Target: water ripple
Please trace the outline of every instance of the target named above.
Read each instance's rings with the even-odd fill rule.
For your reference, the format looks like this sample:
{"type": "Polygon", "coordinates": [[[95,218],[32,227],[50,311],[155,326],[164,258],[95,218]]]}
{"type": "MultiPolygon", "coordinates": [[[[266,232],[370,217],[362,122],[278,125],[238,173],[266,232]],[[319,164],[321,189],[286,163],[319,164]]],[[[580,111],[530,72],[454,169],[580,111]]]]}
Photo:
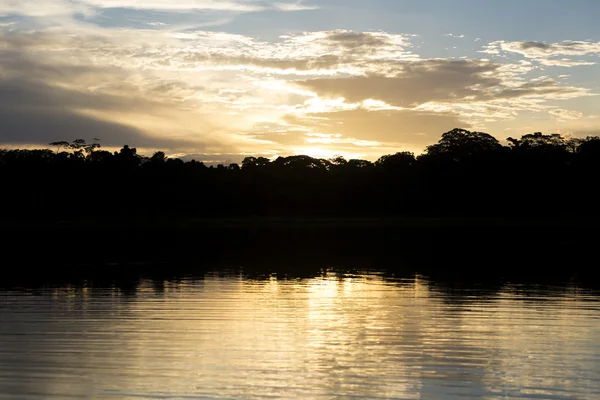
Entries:
{"type": "Polygon", "coordinates": [[[425,278],[395,279],[374,273],[354,274],[331,274],[309,279],[249,279],[237,274],[215,274],[172,281],[140,280],[133,291],[112,285],[97,287],[85,283],[32,290],[7,290],[0,292],[0,399],[281,399],[286,398],[319,399],[508,399],[600,399],[600,300],[597,295],[569,284],[543,287],[504,284],[495,289],[445,289],[425,278]]]}

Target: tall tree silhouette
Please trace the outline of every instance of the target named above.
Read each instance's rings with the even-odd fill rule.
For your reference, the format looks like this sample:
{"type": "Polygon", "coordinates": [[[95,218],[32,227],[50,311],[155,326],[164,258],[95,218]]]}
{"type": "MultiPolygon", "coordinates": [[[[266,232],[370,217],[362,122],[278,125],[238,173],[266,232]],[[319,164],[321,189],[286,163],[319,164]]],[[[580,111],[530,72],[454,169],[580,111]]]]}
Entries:
{"type": "Polygon", "coordinates": [[[558,134],[529,133],[518,139],[510,138],[506,147],[488,133],[455,129],[443,134],[438,143],[428,146],[424,154],[417,156],[406,151],[382,156],[374,163],[364,160],[339,157],[323,159],[300,155],[278,158],[272,161],[264,157],[247,157],[240,163],[208,167],[200,162],[170,158],[160,151],[147,158],[139,154],[136,148],[125,145],[114,153],[101,150],[97,139],[91,145],[81,138],[72,142],[51,142],[57,150],[0,150],[0,178],[4,185],[0,205],[7,213],[7,218],[74,218],[92,213],[103,216],[199,216],[203,217],[272,216],[382,217],[435,215],[454,216],[518,216],[568,214],[595,215],[599,199],[596,188],[600,172],[600,137],[566,139],[558,134]]]}

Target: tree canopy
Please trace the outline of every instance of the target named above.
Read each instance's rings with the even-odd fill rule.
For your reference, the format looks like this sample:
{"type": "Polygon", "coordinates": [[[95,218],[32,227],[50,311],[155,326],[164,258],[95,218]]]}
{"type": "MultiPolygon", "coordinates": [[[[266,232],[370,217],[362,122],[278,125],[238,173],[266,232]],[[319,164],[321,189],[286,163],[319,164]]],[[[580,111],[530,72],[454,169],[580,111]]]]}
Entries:
{"type": "Polygon", "coordinates": [[[50,143],[53,149],[21,150],[0,150],[0,176],[5,190],[0,203],[14,217],[46,218],[91,215],[128,215],[247,216],[276,215],[289,216],[497,215],[518,215],[560,213],[595,213],[598,198],[594,184],[600,176],[600,137],[566,138],[556,134],[531,133],[517,139],[509,138],[507,147],[487,133],[455,129],[443,134],[438,143],[428,146],[424,154],[417,156],[407,151],[382,156],[375,163],[358,159],[347,160],[340,156],[324,159],[298,155],[270,159],[263,157],[246,157],[240,164],[210,166],[193,160],[185,162],[159,151],[148,157],[138,154],[137,149],[126,145],[116,152],[102,150],[97,138],[90,144],[81,139],[72,142],[58,141],[50,143]]]}

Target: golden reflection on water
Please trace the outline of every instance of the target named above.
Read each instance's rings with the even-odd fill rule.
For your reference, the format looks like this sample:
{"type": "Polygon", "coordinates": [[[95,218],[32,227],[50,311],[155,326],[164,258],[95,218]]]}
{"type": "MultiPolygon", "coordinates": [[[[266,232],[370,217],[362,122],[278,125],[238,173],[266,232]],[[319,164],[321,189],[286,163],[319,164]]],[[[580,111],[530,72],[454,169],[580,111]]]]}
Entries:
{"type": "Polygon", "coordinates": [[[213,275],[174,282],[142,281],[133,294],[112,288],[74,287],[44,290],[40,293],[3,292],[0,296],[0,398],[20,399],[107,398],[129,399],[152,398],[294,398],[311,399],[356,398],[432,399],[461,398],[600,398],[600,327],[598,299],[592,294],[569,287],[543,288],[525,291],[518,286],[504,286],[498,291],[470,291],[450,292],[421,277],[395,281],[374,273],[353,275],[326,274],[315,279],[275,279],[252,280],[239,275],[213,275]]]}

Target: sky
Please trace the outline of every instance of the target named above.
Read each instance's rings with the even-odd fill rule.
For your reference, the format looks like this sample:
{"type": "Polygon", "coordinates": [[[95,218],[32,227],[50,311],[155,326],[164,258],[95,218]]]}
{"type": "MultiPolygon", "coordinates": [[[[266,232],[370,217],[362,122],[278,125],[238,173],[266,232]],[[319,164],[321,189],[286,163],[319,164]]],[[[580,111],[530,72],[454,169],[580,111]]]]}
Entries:
{"type": "Polygon", "coordinates": [[[533,132],[558,133],[571,138],[600,134],[600,31],[597,27],[600,3],[595,0],[111,0],[0,0],[0,148],[47,147],[51,141],[98,138],[105,149],[116,149],[127,143],[145,155],[161,149],[170,156],[213,162],[238,162],[248,155],[273,157],[300,154],[326,158],[337,156],[374,160],[382,155],[402,151],[423,152],[426,146],[437,142],[443,133],[458,128],[487,132],[502,140],[533,132]]]}

